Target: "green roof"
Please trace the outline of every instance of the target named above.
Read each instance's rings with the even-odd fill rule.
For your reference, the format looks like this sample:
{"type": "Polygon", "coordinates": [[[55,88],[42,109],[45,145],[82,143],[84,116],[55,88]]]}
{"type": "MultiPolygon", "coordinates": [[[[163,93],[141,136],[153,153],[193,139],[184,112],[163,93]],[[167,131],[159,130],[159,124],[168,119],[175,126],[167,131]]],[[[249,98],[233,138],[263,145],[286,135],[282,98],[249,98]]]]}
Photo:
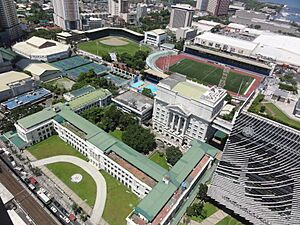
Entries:
{"type": "Polygon", "coordinates": [[[28,116],[18,120],[17,123],[23,127],[27,129],[28,129],[34,126],[51,119],[56,115],[55,110],[54,112],[52,108],[45,108],[47,109],[43,109],[43,110],[28,116]]]}
{"type": "Polygon", "coordinates": [[[205,154],[207,154],[214,157],[218,151],[217,149],[205,143],[195,140],[192,142],[192,146],[172,168],[167,175],[170,177],[170,181],[167,185],[162,179],[150,192],[138,205],[135,210],[136,213],[139,213],[146,217],[148,221],[152,221],[173,195],[175,191],[179,188],[193,169],[199,162],[205,154]]]}
{"type": "Polygon", "coordinates": [[[12,61],[16,59],[17,58],[17,54],[11,50],[10,49],[0,48],[0,55],[2,55],[3,59],[7,60],[8,61],[12,61]]]}
{"type": "Polygon", "coordinates": [[[97,90],[96,90],[87,94],[77,98],[69,102],[69,106],[70,106],[72,110],[75,110],[93,102],[100,99],[103,99],[111,95],[111,92],[105,89],[99,89],[97,90]]]}
{"type": "Polygon", "coordinates": [[[3,134],[3,137],[9,141],[13,144],[18,148],[21,149],[25,147],[26,147],[27,143],[20,138],[16,132],[10,131],[8,132],[3,134]]]}
{"type": "Polygon", "coordinates": [[[185,81],[184,82],[180,82],[176,85],[175,86],[172,90],[178,92],[178,94],[189,99],[194,99],[199,100],[202,95],[209,90],[205,87],[200,85],[185,81]]]}
{"type": "Polygon", "coordinates": [[[88,85],[86,86],[85,86],[79,89],[72,91],[68,93],[66,93],[75,97],[79,97],[86,94],[96,90],[93,86],[89,85],[88,85]]]}
{"type": "Polygon", "coordinates": [[[213,135],[216,137],[222,140],[223,139],[227,138],[228,135],[225,133],[219,130],[213,135]]]}

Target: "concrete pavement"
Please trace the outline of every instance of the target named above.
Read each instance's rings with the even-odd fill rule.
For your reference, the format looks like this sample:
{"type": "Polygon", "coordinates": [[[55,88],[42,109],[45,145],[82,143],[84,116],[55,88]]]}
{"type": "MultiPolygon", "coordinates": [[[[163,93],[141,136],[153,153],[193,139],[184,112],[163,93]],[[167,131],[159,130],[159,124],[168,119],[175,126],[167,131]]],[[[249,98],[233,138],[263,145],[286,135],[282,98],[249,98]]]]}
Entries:
{"type": "Polygon", "coordinates": [[[106,183],[104,178],[100,172],[93,166],[87,162],[79,158],[73,156],[65,155],[59,155],[61,156],[56,156],[43,159],[32,162],[32,165],[38,167],[48,164],[60,162],[68,162],[80,167],[93,177],[95,181],[97,188],[97,193],[94,207],[91,215],[90,222],[96,225],[104,221],[100,221],[104,210],[106,199],[106,183]]]}
{"type": "Polygon", "coordinates": [[[210,216],[208,217],[200,223],[193,220],[191,220],[190,225],[214,225],[216,224],[227,216],[228,214],[223,211],[219,209],[219,210],[210,216]]]}

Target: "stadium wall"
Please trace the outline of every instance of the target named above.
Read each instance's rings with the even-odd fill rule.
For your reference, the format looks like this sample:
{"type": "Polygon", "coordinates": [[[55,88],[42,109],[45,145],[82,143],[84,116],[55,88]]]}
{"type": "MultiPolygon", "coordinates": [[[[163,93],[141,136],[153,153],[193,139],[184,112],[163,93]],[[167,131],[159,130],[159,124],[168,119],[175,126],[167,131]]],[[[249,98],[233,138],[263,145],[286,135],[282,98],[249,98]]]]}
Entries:
{"type": "Polygon", "coordinates": [[[91,40],[93,40],[109,36],[113,36],[124,37],[132,40],[138,42],[142,41],[144,38],[144,34],[142,34],[132,31],[128,29],[123,28],[111,27],[104,27],[106,28],[101,28],[87,31],[85,32],[85,36],[91,40]]]}
{"type": "Polygon", "coordinates": [[[264,75],[268,76],[269,75],[271,70],[269,69],[264,68],[252,65],[244,62],[236,61],[235,60],[219,56],[196,50],[197,49],[190,48],[187,46],[185,46],[185,48],[184,52],[189,54],[212,60],[232,66],[247,70],[264,75]]]}

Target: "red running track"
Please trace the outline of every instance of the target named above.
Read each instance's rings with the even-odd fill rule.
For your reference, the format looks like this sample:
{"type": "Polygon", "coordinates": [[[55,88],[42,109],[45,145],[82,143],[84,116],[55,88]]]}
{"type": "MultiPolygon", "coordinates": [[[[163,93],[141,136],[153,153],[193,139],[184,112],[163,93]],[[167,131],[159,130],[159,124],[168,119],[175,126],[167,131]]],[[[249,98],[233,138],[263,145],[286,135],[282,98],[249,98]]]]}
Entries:
{"type": "MultiPolygon", "coordinates": [[[[215,63],[197,58],[190,55],[184,54],[178,54],[180,55],[176,55],[160,57],[155,63],[155,64],[159,69],[164,70],[168,67],[172,66],[173,65],[179,61],[183,59],[188,59],[202,63],[213,66],[219,68],[224,68],[224,67],[215,63]]],[[[248,73],[242,70],[240,70],[236,68],[235,69],[231,68],[231,71],[234,71],[240,74],[254,78],[255,80],[251,86],[248,90],[246,94],[244,94],[244,97],[248,97],[254,90],[258,88],[263,79],[261,76],[250,73],[251,72],[248,73]]],[[[229,92],[232,95],[237,95],[237,93],[229,92]]]]}

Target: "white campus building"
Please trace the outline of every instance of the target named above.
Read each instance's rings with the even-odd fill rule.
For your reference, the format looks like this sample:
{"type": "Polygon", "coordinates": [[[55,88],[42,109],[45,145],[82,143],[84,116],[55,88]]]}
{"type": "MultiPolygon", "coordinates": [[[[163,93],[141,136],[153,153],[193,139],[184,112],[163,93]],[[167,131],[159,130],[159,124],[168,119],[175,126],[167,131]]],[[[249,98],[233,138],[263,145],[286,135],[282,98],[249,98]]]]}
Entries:
{"type": "Polygon", "coordinates": [[[160,29],[156,29],[154,30],[145,32],[144,43],[147,44],[155,46],[157,46],[157,47],[166,42],[167,38],[167,32],[166,34],[165,30],[160,29]]]}
{"type": "Polygon", "coordinates": [[[213,134],[211,124],[213,119],[217,116],[224,104],[224,100],[227,92],[223,89],[215,87],[209,87],[187,80],[185,75],[174,74],[160,81],[154,103],[153,116],[153,128],[166,143],[179,146],[185,148],[189,147],[191,140],[196,139],[203,141],[213,134]]]}
{"type": "Polygon", "coordinates": [[[70,53],[70,46],[68,45],[63,44],[53,40],[49,40],[42,38],[34,36],[29,39],[23,42],[16,43],[12,48],[13,51],[22,56],[29,59],[34,60],[46,62],[50,62],[69,57],[70,53]]]}

